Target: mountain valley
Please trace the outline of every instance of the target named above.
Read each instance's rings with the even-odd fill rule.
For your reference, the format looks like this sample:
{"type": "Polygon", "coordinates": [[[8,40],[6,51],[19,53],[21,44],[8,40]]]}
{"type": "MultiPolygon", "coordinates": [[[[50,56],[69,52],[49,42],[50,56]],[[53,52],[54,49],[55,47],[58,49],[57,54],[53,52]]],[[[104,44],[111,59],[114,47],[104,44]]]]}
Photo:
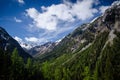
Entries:
{"type": "Polygon", "coordinates": [[[0,64],[6,63],[5,64],[7,65],[2,65],[1,71],[0,74],[0,79],[3,80],[55,80],[119,80],[120,78],[120,1],[117,1],[109,7],[102,15],[98,17],[94,20],[92,22],[83,24],[78,27],[71,33],[70,33],[61,40],[58,42],[48,42],[42,45],[33,47],[29,49],[24,49],[19,45],[17,41],[12,38],[1,26],[0,29],[0,50],[1,48],[0,59],[1,57],[0,64]],[[13,54],[7,55],[8,52],[13,54]],[[23,58],[23,62],[22,60],[21,58],[23,58]],[[15,50],[13,49],[16,48],[15,50]]]}

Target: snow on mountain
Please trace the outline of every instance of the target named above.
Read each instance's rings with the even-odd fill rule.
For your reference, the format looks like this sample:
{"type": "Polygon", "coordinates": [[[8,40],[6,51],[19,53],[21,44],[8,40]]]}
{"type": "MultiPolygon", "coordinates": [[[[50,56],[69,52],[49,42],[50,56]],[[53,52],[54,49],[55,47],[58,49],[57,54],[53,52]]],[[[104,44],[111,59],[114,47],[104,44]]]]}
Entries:
{"type": "Polygon", "coordinates": [[[33,44],[28,44],[26,43],[20,38],[16,36],[14,38],[17,42],[18,40],[18,42],[22,48],[29,50],[30,49],[35,46],[31,45],[33,44]]]}

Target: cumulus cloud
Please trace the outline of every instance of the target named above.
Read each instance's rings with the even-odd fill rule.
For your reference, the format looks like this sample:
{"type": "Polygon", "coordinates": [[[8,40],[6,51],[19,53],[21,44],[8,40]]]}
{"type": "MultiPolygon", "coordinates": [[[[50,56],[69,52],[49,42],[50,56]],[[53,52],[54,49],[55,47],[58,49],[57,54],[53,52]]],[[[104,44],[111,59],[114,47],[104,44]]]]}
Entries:
{"type": "Polygon", "coordinates": [[[24,0],[19,0],[17,1],[21,4],[24,4],[25,3],[24,0]]]}
{"type": "Polygon", "coordinates": [[[102,6],[99,8],[100,12],[100,13],[104,13],[106,9],[107,9],[111,6],[102,6]]]}
{"type": "Polygon", "coordinates": [[[59,25],[57,24],[60,24],[62,22],[76,22],[74,21],[79,20],[83,21],[91,18],[95,15],[94,14],[98,12],[97,9],[96,9],[92,7],[93,5],[94,3],[95,5],[95,0],[81,0],[83,1],[78,0],[76,3],[72,3],[67,1],[64,1],[64,3],[58,4],[55,5],[55,4],[52,5],[47,7],[43,6],[41,8],[42,11],[41,12],[38,10],[34,8],[30,8],[26,10],[27,17],[28,15],[33,21],[33,25],[34,25],[39,28],[46,30],[53,31],[57,30],[59,25]]]}
{"type": "Polygon", "coordinates": [[[41,9],[31,8],[25,10],[25,14],[27,17],[28,18],[32,20],[32,22],[30,22],[27,28],[28,31],[31,32],[30,37],[26,36],[25,39],[26,42],[38,44],[42,44],[49,41],[56,41],[63,37],[64,36],[71,32],[76,28],[83,22],[89,21],[90,19],[94,17],[94,14],[98,13],[98,10],[92,6],[98,4],[98,0],[78,0],[74,3],[70,2],[70,0],[64,0],[63,3],[57,4],[53,4],[50,6],[44,7],[46,6],[42,6],[39,8],[41,9]],[[32,34],[34,35],[31,35],[32,34]],[[35,35],[36,34],[38,35],[35,35]]]}
{"type": "Polygon", "coordinates": [[[16,22],[21,23],[22,21],[23,20],[17,19],[15,16],[14,19],[16,22]]]}

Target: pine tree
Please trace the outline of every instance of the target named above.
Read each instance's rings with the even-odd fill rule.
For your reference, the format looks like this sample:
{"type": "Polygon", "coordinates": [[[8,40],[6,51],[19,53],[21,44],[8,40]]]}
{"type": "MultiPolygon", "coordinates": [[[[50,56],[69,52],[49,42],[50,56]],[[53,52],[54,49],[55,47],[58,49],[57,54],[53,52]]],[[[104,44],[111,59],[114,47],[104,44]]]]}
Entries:
{"type": "Polygon", "coordinates": [[[97,62],[95,68],[95,70],[93,76],[93,80],[99,80],[99,62],[97,62]]]}
{"type": "Polygon", "coordinates": [[[83,74],[84,78],[83,80],[91,80],[90,71],[88,66],[87,65],[84,69],[84,70],[83,74]]]}
{"type": "Polygon", "coordinates": [[[17,48],[16,47],[12,53],[11,58],[12,63],[11,70],[11,79],[18,79],[23,78],[24,66],[24,62],[22,58],[22,56],[21,58],[18,54],[17,48]]]}
{"type": "Polygon", "coordinates": [[[62,73],[60,69],[58,68],[55,69],[54,77],[55,75],[55,80],[62,80],[62,73]]]}
{"type": "Polygon", "coordinates": [[[33,74],[32,73],[32,61],[29,57],[27,60],[26,66],[27,72],[28,77],[27,75],[28,79],[30,79],[31,78],[33,74]]]}

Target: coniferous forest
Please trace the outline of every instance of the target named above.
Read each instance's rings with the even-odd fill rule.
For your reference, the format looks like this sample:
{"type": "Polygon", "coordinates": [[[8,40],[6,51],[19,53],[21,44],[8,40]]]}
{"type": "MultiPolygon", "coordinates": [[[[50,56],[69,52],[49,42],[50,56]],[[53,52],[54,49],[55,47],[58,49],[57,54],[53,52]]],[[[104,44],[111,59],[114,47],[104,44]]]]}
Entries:
{"type": "Polygon", "coordinates": [[[18,53],[17,49],[15,48],[11,55],[10,54],[9,52],[3,52],[1,49],[0,54],[0,76],[0,80],[118,80],[120,77],[120,37],[120,33],[119,33],[115,31],[115,33],[118,37],[114,39],[112,47],[109,42],[103,50],[103,46],[104,46],[106,39],[107,41],[108,32],[105,32],[99,35],[98,36],[97,40],[95,40],[91,46],[84,51],[75,53],[64,54],[57,58],[52,59],[47,61],[47,60],[43,62],[40,62],[39,59],[34,59],[28,58],[28,60],[26,61],[22,59],[23,58],[19,56],[18,53]],[[74,54],[74,57],[70,57],[73,56],[74,54]],[[97,46],[99,47],[96,47],[97,46]]]}
{"type": "MultiPolygon", "coordinates": [[[[27,50],[22,48],[18,42],[14,39],[6,32],[4,28],[0,27],[0,80],[120,80],[120,1],[116,1],[114,5],[107,9],[104,14],[93,21],[94,22],[84,24],[77,28],[66,36],[58,43],[57,42],[52,44],[54,46],[50,47],[49,47],[48,43],[47,45],[42,45],[42,49],[46,51],[40,51],[45,53],[39,53],[39,47],[41,50],[41,46],[37,46],[37,50],[35,46],[31,52],[33,51],[34,52],[30,55],[29,50],[27,53],[27,50]],[[32,55],[33,54],[37,54],[37,57],[32,55]]],[[[38,12],[35,10],[36,13],[35,18],[37,18],[38,12]]],[[[46,10],[45,6],[43,8],[46,10]]],[[[57,16],[53,15],[51,15],[55,17],[57,16]]],[[[86,0],[84,1],[88,1],[90,0],[86,0]]]]}

